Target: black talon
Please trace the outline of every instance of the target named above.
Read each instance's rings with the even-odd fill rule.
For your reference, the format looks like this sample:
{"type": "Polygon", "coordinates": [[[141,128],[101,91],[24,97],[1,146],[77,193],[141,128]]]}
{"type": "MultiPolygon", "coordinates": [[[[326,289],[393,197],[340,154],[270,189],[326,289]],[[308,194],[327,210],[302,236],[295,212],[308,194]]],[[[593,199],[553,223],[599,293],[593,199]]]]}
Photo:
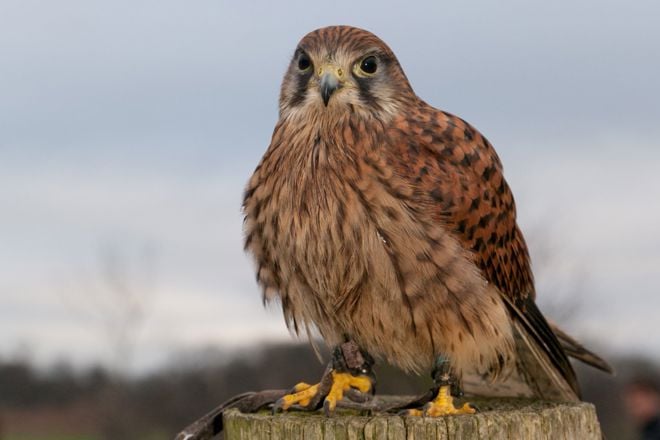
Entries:
{"type": "Polygon", "coordinates": [[[323,405],[324,415],[325,413],[326,417],[330,417],[333,415],[334,411],[331,411],[330,408],[330,402],[326,401],[324,401],[323,405]]]}
{"type": "Polygon", "coordinates": [[[433,406],[432,402],[429,402],[423,406],[422,411],[423,416],[427,416],[428,410],[433,406]]]}
{"type": "Polygon", "coordinates": [[[365,403],[373,399],[373,395],[371,392],[367,393],[364,393],[356,389],[352,388],[345,392],[344,396],[350,400],[357,403],[365,403]]]}
{"type": "Polygon", "coordinates": [[[271,414],[274,415],[282,411],[283,403],[283,399],[281,398],[274,402],[271,410],[271,414]]]}

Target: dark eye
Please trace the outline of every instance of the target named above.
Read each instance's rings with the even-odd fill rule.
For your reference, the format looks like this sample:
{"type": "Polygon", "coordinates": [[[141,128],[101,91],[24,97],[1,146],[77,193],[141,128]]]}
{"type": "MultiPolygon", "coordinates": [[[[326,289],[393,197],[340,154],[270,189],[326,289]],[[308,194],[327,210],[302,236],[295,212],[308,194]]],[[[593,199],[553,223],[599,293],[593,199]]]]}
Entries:
{"type": "Polygon", "coordinates": [[[360,68],[364,73],[368,74],[372,74],[376,72],[377,70],[377,60],[375,56],[368,56],[362,60],[360,64],[360,68]]]}
{"type": "Polygon", "coordinates": [[[307,54],[303,53],[299,56],[298,62],[298,66],[299,70],[304,71],[308,70],[311,66],[312,64],[310,59],[307,54]]]}

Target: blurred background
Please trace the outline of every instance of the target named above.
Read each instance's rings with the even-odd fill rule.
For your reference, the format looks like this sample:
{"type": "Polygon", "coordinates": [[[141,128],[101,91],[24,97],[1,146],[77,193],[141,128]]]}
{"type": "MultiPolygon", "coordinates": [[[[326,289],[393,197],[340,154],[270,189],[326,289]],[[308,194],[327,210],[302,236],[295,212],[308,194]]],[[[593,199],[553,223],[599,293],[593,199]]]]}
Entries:
{"type": "MultiPolygon", "coordinates": [[[[278,307],[263,309],[250,262],[242,251],[241,190],[268,145],[275,122],[280,81],[299,38],[313,29],[330,24],[350,24],[371,30],[392,46],[418,95],[431,104],[463,117],[485,134],[498,150],[518,203],[519,222],[530,244],[542,310],[617,366],[616,378],[580,368],[586,399],[596,402],[608,438],[635,439],[635,423],[621,405],[620,387],[636,376],[656,377],[660,360],[660,172],[660,4],[654,1],[440,2],[338,1],[321,5],[307,2],[151,1],[63,1],[1,0],[0,17],[0,440],[164,439],[229,396],[250,389],[288,387],[301,379],[314,382],[323,368],[304,341],[298,342],[287,333],[278,307]]],[[[417,393],[429,384],[426,378],[406,377],[387,367],[380,368],[380,391],[417,393]]]]}

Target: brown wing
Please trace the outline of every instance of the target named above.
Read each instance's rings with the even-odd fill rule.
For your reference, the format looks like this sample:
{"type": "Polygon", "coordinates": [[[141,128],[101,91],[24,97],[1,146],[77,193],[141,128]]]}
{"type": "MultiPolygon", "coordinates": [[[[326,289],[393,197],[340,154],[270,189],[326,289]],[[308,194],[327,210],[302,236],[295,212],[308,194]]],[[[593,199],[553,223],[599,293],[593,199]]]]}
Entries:
{"type": "Polygon", "coordinates": [[[418,198],[435,219],[447,225],[466,248],[471,250],[475,263],[480,269],[485,279],[496,286],[505,298],[513,315],[541,347],[575,392],[579,394],[575,374],[558,340],[534,302],[535,296],[533,277],[526,243],[516,223],[516,209],[511,191],[503,176],[502,165],[492,145],[475,129],[458,117],[422,105],[419,112],[398,123],[398,134],[408,147],[403,148],[399,157],[402,174],[413,176],[418,198]],[[407,142],[402,139],[407,132],[407,142]]]}
{"type": "Polygon", "coordinates": [[[503,176],[501,163],[492,146],[481,134],[460,118],[429,108],[406,120],[401,130],[415,135],[419,142],[408,142],[408,148],[403,151],[400,163],[407,168],[403,173],[409,176],[415,176],[415,187],[419,193],[417,199],[424,200],[431,215],[451,228],[466,249],[472,249],[475,262],[481,269],[485,278],[498,287],[501,292],[517,303],[530,296],[534,299],[534,288],[527,247],[516,222],[516,211],[512,194],[503,176]],[[434,118],[423,117],[421,113],[434,113],[434,118]]]}

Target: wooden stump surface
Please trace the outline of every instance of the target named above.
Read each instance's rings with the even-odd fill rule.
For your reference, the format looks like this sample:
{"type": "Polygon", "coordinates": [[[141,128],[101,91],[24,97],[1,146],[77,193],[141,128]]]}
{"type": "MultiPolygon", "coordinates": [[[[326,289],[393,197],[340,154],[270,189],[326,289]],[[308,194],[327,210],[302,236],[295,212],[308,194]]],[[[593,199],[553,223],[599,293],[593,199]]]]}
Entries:
{"type": "Polygon", "coordinates": [[[224,440],[293,440],[297,439],[312,440],[349,439],[426,440],[488,439],[493,440],[505,439],[510,440],[524,439],[553,440],[602,440],[601,433],[594,406],[588,403],[568,403],[542,402],[518,399],[470,399],[479,409],[478,414],[432,418],[410,417],[387,414],[367,415],[351,410],[339,410],[333,417],[326,417],[320,412],[311,413],[295,411],[273,415],[266,411],[253,414],[244,414],[235,409],[229,410],[224,415],[224,440]]]}

